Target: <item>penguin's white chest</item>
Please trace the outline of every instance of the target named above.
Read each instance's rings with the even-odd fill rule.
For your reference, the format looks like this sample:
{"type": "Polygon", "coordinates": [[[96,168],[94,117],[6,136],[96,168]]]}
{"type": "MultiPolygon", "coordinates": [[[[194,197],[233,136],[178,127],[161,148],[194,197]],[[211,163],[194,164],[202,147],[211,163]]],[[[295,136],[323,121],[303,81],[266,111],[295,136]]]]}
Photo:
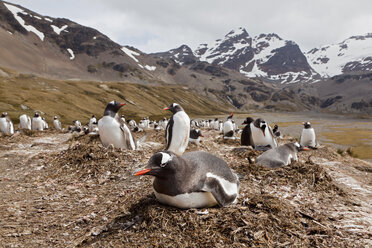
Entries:
{"type": "Polygon", "coordinates": [[[277,145],[272,136],[268,128],[265,128],[265,132],[263,134],[262,130],[256,127],[255,127],[253,123],[250,124],[251,129],[251,133],[254,145],[257,146],[265,146],[269,145],[273,148],[277,147],[277,145]]]}
{"type": "Polygon", "coordinates": [[[229,133],[227,132],[233,131],[233,122],[232,124],[231,120],[227,120],[223,125],[223,130],[224,134],[229,133]]]}
{"type": "Polygon", "coordinates": [[[35,116],[32,120],[32,130],[36,130],[43,131],[44,127],[44,121],[40,118],[42,117],[37,117],[36,119],[35,116]]]}
{"type": "Polygon", "coordinates": [[[112,144],[115,148],[126,148],[125,145],[125,138],[121,129],[120,128],[120,123],[114,118],[110,116],[105,116],[99,120],[98,123],[98,128],[100,137],[102,144],[106,147],[112,144]]]}
{"type": "Polygon", "coordinates": [[[12,134],[14,133],[14,129],[13,125],[6,120],[6,118],[0,118],[0,131],[5,133],[12,134]]]}
{"type": "Polygon", "coordinates": [[[302,132],[301,136],[300,145],[305,146],[310,146],[315,147],[316,145],[315,138],[316,140],[315,132],[313,128],[309,128],[307,129],[303,129],[302,132]]]}
{"type": "Polygon", "coordinates": [[[213,195],[209,192],[196,192],[180,194],[175,196],[170,196],[165,194],[159,193],[154,190],[155,195],[158,201],[164,204],[184,209],[192,208],[196,208],[211,207],[217,205],[217,202],[213,195]]]}
{"type": "Polygon", "coordinates": [[[180,156],[183,154],[187,147],[189,141],[190,127],[190,120],[188,115],[183,111],[180,111],[173,115],[173,126],[168,127],[173,129],[172,130],[172,137],[169,137],[169,133],[167,139],[168,140],[169,139],[170,144],[168,150],[173,152],[180,156]]]}
{"type": "Polygon", "coordinates": [[[60,130],[61,130],[61,125],[59,121],[60,120],[54,120],[53,122],[55,129],[60,130]]]}
{"type": "Polygon", "coordinates": [[[22,129],[31,129],[31,121],[27,115],[21,115],[20,118],[20,123],[19,127],[22,129]]]}

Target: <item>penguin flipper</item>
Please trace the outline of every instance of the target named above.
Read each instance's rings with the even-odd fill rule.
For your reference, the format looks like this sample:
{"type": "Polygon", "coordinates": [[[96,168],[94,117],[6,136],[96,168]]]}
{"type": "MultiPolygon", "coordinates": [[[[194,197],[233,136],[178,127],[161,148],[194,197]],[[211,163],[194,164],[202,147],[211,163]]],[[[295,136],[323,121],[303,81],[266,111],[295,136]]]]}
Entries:
{"type": "Polygon", "coordinates": [[[272,138],[274,147],[271,148],[273,148],[277,147],[277,142],[275,137],[276,137],[273,132],[272,128],[269,126],[268,125],[269,129],[268,127],[271,137],[272,138]]]}
{"type": "Polygon", "coordinates": [[[134,138],[129,129],[125,124],[125,122],[121,122],[120,124],[120,128],[122,132],[123,131],[125,139],[127,149],[132,150],[136,150],[136,143],[134,138]]]}
{"type": "Polygon", "coordinates": [[[168,150],[170,146],[172,134],[173,130],[172,129],[174,123],[173,116],[172,117],[168,122],[166,128],[165,136],[166,140],[166,149],[164,150],[168,150]]]}
{"type": "Polygon", "coordinates": [[[234,192],[234,193],[230,195],[231,192],[227,192],[231,186],[230,184],[234,184],[216,176],[212,176],[214,177],[207,177],[206,179],[204,188],[212,194],[218,203],[219,205],[223,207],[235,202],[238,196],[238,192],[234,192]]]}

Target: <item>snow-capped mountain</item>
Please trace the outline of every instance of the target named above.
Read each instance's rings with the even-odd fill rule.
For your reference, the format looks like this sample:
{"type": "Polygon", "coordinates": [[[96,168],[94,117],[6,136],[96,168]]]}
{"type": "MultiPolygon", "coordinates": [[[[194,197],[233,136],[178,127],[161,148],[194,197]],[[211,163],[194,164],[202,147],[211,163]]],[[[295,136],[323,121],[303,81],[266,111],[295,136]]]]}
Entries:
{"type": "Polygon", "coordinates": [[[213,65],[220,65],[224,67],[238,71],[248,77],[260,78],[265,80],[282,83],[314,82],[337,75],[351,72],[355,73],[372,71],[372,34],[368,34],[364,36],[354,36],[338,44],[315,48],[306,53],[302,52],[298,45],[294,41],[284,40],[276,34],[261,34],[252,38],[243,27],[230,32],[222,38],[210,43],[201,44],[191,55],[190,48],[185,45],[167,52],[156,54],[158,55],[173,59],[180,64],[185,64],[183,58],[187,58],[189,63],[196,59],[207,62],[213,65]],[[182,51],[186,51],[185,55],[182,51]]]}
{"type": "MultiPolygon", "coordinates": [[[[284,40],[275,34],[262,34],[252,38],[243,27],[230,32],[223,38],[207,44],[202,44],[192,53],[201,61],[205,61],[213,65],[220,65],[238,71],[248,77],[255,77],[282,83],[291,83],[303,81],[312,81],[320,77],[311,67],[308,63],[306,58],[296,43],[292,41],[284,40]]],[[[182,64],[185,62],[180,59],[184,57],[180,48],[171,50],[167,53],[156,54],[172,58],[182,64]]],[[[186,52],[190,54],[189,47],[186,52]]]]}
{"type": "Polygon", "coordinates": [[[354,36],[347,39],[340,43],[331,45],[323,46],[319,48],[314,48],[305,54],[313,69],[317,71],[322,77],[330,77],[350,72],[363,72],[372,71],[372,33],[362,36],[354,36]]]}

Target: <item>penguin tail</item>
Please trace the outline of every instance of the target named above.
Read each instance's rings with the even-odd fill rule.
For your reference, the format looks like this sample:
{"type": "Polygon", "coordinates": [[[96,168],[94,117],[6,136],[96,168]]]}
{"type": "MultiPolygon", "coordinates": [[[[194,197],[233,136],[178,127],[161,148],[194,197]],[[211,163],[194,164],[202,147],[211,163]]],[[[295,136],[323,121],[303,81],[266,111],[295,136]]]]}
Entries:
{"type": "Polygon", "coordinates": [[[144,143],[147,137],[147,135],[144,135],[144,136],[140,138],[140,139],[136,141],[136,147],[142,146],[140,145],[143,143],[144,143]]]}

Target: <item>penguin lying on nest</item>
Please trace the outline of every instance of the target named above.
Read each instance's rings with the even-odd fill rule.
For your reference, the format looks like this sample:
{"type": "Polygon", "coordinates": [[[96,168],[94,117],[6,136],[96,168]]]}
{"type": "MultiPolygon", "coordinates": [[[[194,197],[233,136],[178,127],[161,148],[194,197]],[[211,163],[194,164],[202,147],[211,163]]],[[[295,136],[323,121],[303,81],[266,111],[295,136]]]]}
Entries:
{"type": "Polygon", "coordinates": [[[257,158],[256,163],[260,165],[262,165],[266,167],[273,168],[280,167],[288,165],[293,161],[298,161],[298,158],[297,153],[300,151],[308,150],[308,148],[301,146],[296,142],[295,143],[291,143],[285,144],[275,148],[268,150],[259,156],[257,158]]]}
{"type": "Polygon", "coordinates": [[[151,175],[155,177],[153,184],[155,195],[159,202],[172,206],[184,209],[210,207],[217,205],[224,206],[235,203],[238,197],[239,185],[238,177],[230,168],[225,161],[209,153],[201,151],[190,152],[178,157],[174,152],[167,151],[163,151],[155,154],[151,157],[145,169],[141,169],[134,172],[134,176],[147,175],[151,175]]]}

